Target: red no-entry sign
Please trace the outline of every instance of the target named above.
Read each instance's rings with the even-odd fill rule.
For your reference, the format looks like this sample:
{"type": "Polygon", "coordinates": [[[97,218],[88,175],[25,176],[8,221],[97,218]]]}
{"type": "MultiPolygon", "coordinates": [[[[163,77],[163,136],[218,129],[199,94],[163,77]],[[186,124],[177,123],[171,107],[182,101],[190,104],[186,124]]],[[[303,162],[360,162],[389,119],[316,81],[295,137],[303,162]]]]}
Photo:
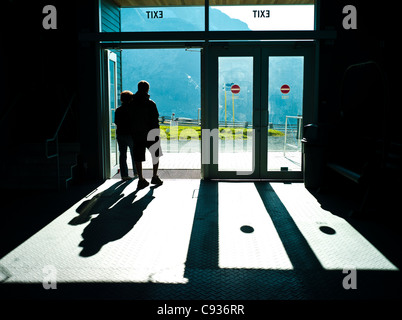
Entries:
{"type": "Polygon", "coordinates": [[[283,85],[282,85],[280,89],[283,94],[288,94],[290,92],[290,88],[289,85],[285,84],[283,85]]]}
{"type": "Polygon", "coordinates": [[[240,86],[235,84],[236,85],[232,85],[231,88],[231,92],[234,94],[238,94],[240,91],[240,86]]]}

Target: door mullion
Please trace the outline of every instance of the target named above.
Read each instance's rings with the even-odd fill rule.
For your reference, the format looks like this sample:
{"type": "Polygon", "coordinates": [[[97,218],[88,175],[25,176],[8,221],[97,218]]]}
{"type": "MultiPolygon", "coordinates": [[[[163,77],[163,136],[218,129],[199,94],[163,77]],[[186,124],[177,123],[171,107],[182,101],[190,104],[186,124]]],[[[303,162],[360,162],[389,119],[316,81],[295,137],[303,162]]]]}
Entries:
{"type": "Polygon", "coordinates": [[[266,178],[268,170],[267,169],[267,165],[268,143],[268,82],[268,53],[266,48],[260,48],[260,79],[259,81],[260,85],[260,110],[259,114],[260,120],[260,132],[261,130],[260,139],[259,156],[260,162],[259,166],[260,170],[259,178],[266,178]]]}

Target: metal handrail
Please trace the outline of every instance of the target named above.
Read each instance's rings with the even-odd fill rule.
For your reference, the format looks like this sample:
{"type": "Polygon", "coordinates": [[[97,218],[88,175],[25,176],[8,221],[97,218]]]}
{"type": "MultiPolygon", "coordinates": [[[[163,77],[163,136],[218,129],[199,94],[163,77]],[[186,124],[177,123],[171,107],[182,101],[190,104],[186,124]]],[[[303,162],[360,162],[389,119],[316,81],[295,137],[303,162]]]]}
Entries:
{"type": "Polygon", "coordinates": [[[60,190],[60,166],[59,147],[59,143],[58,138],[59,132],[66,117],[68,112],[69,111],[76,96],[76,94],[73,94],[66,109],[62,118],[57,128],[55,133],[52,138],[47,139],[45,145],[46,151],[46,155],[47,159],[55,158],[56,156],[57,162],[57,178],[58,190],[60,190]],[[56,143],[56,151],[53,155],[49,155],[49,150],[48,145],[51,141],[56,143]]]}
{"type": "Polygon", "coordinates": [[[301,128],[302,120],[302,116],[286,116],[285,126],[285,130],[284,147],[283,154],[286,159],[286,147],[290,147],[293,148],[298,149],[300,145],[299,139],[296,136],[297,144],[298,145],[292,145],[287,143],[287,132],[288,122],[288,118],[295,119],[299,120],[297,125],[298,127],[298,132],[300,136],[301,128]]]}

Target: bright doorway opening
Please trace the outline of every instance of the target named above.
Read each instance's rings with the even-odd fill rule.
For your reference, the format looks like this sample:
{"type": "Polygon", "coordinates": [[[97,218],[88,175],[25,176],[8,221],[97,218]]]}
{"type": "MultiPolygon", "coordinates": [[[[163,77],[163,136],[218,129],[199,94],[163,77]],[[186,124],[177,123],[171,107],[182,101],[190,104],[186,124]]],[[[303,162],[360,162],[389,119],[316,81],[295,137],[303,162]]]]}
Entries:
{"type": "MultiPolygon", "coordinates": [[[[163,155],[160,159],[159,170],[191,170],[193,174],[200,176],[201,166],[201,49],[175,49],[123,49],[122,54],[122,90],[129,90],[136,93],[138,81],[145,80],[150,83],[150,98],[157,104],[161,133],[161,144],[163,155]]],[[[143,170],[152,169],[152,162],[151,155],[147,151],[146,160],[143,164],[143,170]]],[[[127,156],[129,169],[134,168],[129,153],[127,156]]]]}

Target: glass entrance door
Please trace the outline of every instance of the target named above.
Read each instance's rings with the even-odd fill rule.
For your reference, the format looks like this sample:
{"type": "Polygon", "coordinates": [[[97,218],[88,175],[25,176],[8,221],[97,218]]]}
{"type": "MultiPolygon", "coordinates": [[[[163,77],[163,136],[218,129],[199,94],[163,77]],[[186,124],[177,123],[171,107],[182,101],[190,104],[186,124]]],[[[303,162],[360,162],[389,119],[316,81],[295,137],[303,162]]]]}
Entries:
{"type": "Polygon", "coordinates": [[[296,55],[294,56],[273,56],[263,57],[268,60],[268,125],[267,148],[266,152],[267,156],[267,169],[269,173],[277,174],[278,172],[282,172],[294,176],[302,171],[302,154],[301,143],[303,124],[303,107],[304,85],[304,55],[296,55]]]}
{"type": "Polygon", "coordinates": [[[108,86],[107,91],[108,101],[108,120],[109,128],[108,132],[109,148],[110,155],[109,160],[109,177],[113,177],[118,171],[119,165],[119,154],[117,141],[116,136],[116,126],[114,122],[115,116],[115,112],[118,106],[117,74],[117,58],[116,54],[106,49],[107,59],[107,70],[108,80],[107,84],[108,86]]]}
{"type": "Polygon", "coordinates": [[[204,170],[209,178],[248,179],[302,179],[302,148],[301,143],[303,124],[312,121],[313,96],[313,64],[311,59],[312,45],[300,46],[281,44],[280,46],[242,45],[211,46],[208,50],[207,91],[209,114],[206,123],[207,134],[203,136],[203,152],[209,151],[211,155],[208,166],[209,170],[204,170]]]}
{"type": "Polygon", "coordinates": [[[248,174],[253,174],[254,169],[253,152],[253,146],[255,142],[253,138],[254,123],[253,119],[254,113],[254,61],[255,57],[251,56],[220,56],[218,59],[218,129],[219,133],[218,146],[218,171],[223,172],[236,172],[241,175],[248,174]]]}

